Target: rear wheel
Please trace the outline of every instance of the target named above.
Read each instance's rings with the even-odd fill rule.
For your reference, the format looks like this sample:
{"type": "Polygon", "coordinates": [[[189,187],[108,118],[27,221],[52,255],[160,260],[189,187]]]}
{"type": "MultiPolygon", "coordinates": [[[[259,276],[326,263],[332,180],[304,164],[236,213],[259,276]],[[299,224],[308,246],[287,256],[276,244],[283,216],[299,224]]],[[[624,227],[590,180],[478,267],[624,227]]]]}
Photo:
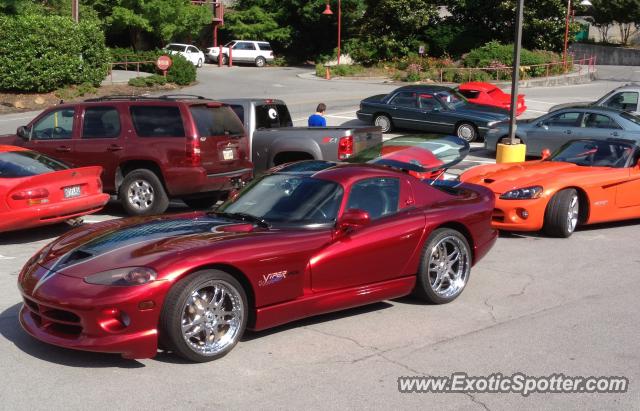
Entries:
{"type": "Polygon", "coordinates": [[[374,117],[374,125],[379,127],[381,128],[383,133],[385,133],[391,131],[393,127],[393,124],[391,119],[388,115],[384,114],[379,114],[374,117]]]}
{"type": "Polygon", "coordinates": [[[473,141],[477,138],[477,134],[476,127],[472,123],[464,122],[457,125],[455,132],[457,136],[469,142],[473,141]]]}
{"type": "Polygon", "coordinates": [[[255,59],[255,63],[256,67],[264,67],[266,63],[266,61],[264,57],[260,56],[255,59]]]}
{"type": "MultiPolygon", "coordinates": [[[[226,55],[222,55],[222,65],[227,65],[228,63],[228,56],[226,55]]],[[[220,57],[219,58],[220,60],[220,57]]]]}
{"type": "Polygon", "coordinates": [[[203,65],[203,59],[199,59],[197,65],[198,68],[201,68],[203,65]]]}
{"type": "Polygon", "coordinates": [[[467,239],[458,231],[447,228],[442,228],[433,231],[426,242],[423,252],[416,283],[415,294],[421,298],[435,304],[441,304],[451,302],[461,294],[469,279],[472,259],[470,249],[467,239]]]}
{"type": "Polygon", "coordinates": [[[196,362],[206,362],[222,357],[232,350],[243,334],[246,327],[248,312],[248,306],[246,294],[241,284],[232,276],[220,270],[206,270],[192,274],[178,282],[170,291],[164,303],[160,320],[160,329],[163,346],[184,358],[196,362]]]}
{"type": "Polygon", "coordinates": [[[131,215],[137,216],[159,214],[163,213],[168,208],[169,200],[161,181],[155,173],[147,169],[136,169],[126,174],[118,192],[119,198],[122,205],[126,212],[131,215]]]}
{"type": "Polygon", "coordinates": [[[577,226],[579,219],[579,210],[580,202],[577,190],[573,189],[565,189],[558,192],[552,197],[547,206],[544,219],[544,224],[543,229],[546,234],[553,237],[566,238],[571,236],[577,226]]]}

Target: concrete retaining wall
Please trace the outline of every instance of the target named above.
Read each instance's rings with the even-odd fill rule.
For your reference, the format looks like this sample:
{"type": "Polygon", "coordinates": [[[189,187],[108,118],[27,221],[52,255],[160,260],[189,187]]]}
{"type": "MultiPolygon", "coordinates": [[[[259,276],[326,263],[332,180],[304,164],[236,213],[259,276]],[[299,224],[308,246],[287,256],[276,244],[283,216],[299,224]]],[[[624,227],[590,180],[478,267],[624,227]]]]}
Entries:
{"type": "Polygon", "coordinates": [[[634,49],[618,47],[597,45],[591,44],[575,43],[570,46],[570,52],[574,53],[575,58],[581,58],[586,55],[588,57],[592,55],[596,57],[596,64],[601,65],[637,66],[640,66],[640,49],[634,49]]]}

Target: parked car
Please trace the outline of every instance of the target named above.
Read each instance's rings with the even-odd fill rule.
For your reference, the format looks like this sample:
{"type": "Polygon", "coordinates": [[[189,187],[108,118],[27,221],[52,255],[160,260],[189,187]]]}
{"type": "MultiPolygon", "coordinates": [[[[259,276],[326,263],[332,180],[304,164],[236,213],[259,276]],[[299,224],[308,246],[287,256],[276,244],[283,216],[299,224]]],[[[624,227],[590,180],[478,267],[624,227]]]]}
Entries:
{"type": "MultiPolygon", "coordinates": [[[[263,41],[233,40],[222,47],[222,64],[227,65],[230,53],[228,49],[231,49],[231,57],[233,62],[254,64],[258,67],[263,67],[265,64],[273,62],[274,58],[272,48],[269,42],[263,41]]],[[[207,49],[207,57],[212,62],[218,63],[220,56],[220,47],[211,47],[207,49]]]]}
{"type": "Polygon", "coordinates": [[[421,180],[404,172],[400,163],[392,168],[374,164],[338,164],[326,161],[306,161],[289,164],[256,180],[214,212],[113,220],[78,229],[55,240],[29,260],[17,278],[24,301],[19,316],[23,328],[35,338],[48,343],[74,349],[118,353],[127,358],[155,357],[160,339],[164,348],[192,361],[202,362],[216,359],[231,351],[246,329],[262,330],[310,316],[404,296],[413,292],[428,302],[440,304],[456,300],[468,283],[472,266],[482,259],[496,241],[496,231],[490,227],[495,198],[488,188],[454,182],[421,180]]]}
{"type": "Polygon", "coordinates": [[[0,232],[16,230],[66,221],[73,225],[81,224],[83,216],[99,211],[109,201],[109,195],[102,192],[100,177],[101,167],[72,168],[64,163],[37,152],[14,146],[0,145],[0,232]]]}
{"type": "Polygon", "coordinates": [[[382,141],[382,133],[378,127],[293,127],[291,117],[287,106],[284,101],[275,99],[252,98],[220,99],[231,107],[242,121],[248,133],[251,149],[251,158],[256,172],[260,172],[277,165],[295,161],[315,159],[320,160],[345,160],[368,148],[376,145],[382,141]]]}
{"type": "MultiPolygon", "coordinates": [[[[483,82],[466,82],[457,87],[457,91],[473,103],[497,107],[510,111],[511,103],[511,94],[505,93],[498,87],[494,84],[483,82]]],[[[524,94],[519,94],[517,100],[516,115],[521,115],[526,109],[525,98],[524,94]]]]}
{"type": "Polygon", "coordinates": [[[542,229],[549,235],[556,237],[569,237],[577,226],[621,220],[640,218],[640,140],[610,139],[603,140],[589,139],[579,139],[566,143],[554,154],[541,160],[521,163],[486,165],[475,167],[459,176],[461,181],[483,185],[495,192],[496,202],[493,218],[493,226],[501,230],[518,231],[538,231],[542,229]]]}
{"type": "Polygon", "coordinates": [[[506,110],[500,108],[470,103],[458,92],[445,86],[413,85],[399,88],[386,95],[376,95],[361,101],[357,116],[360,120],[381,127],[383,132],[391,131],[394,127],[449,134],[454,134],[468,141],[473,141],[478,138],[482,138],[491,125],[509,118],[506,110]]]}
{"type": "Polygon", "coordinates": [[[630,112],[636,115],[640,115],[640,109],[638,105],[640,92],[640,84],[626,84],[626,85],[616,88],[605,95],[595,102],[575,102],[556,105],[551,107],[549,111],[550,112],[569,107],[606,107],[630,112]]]}
{"type": "Polygon", "coordinates": [[[202,67],[204,63],[206,58],[204,53],[196,47],[192,45],[186,44],[174,43],[170,43],[164,48],[170,55],[174,54],[178,54],[182,56],[189,61],[198,68],[202,67]]]}
{"type": "MultiPolygon", "coordinates": [[[[532,156],[540,156],[543,149],[554,151],[570,140],[581,138],[605,139],[612,138],[636,138],[640,136],[640,118],[632,114],[608,108],[607,107],[588,107],[565,108],[544,115],[535,119],[517,121],[516,135],[526,146],[526,154],[532,156]]],[[[485,148],[490,151],[497,151],[497,145],[501,139],[508,136],[509,125],[505,122],[494,125],[485,136],[485,148]]]]}
{"type": "Polygon", "coordinates": [[[18,129],[17,135],[0,137],[0,143],[17,145],[50,155],[75,166],[99,165],[103,167],[102,180],[106,193],[117,194],[125,210],[132,215],[158,214],[165,211],[171,198],[182,198],[189,206],[201,208],[212,205],[231,190],[242,185],[253,177],[253,167],[249,160],[249,143],[241,122],[230,108],[220,103],[202,98],[177,95],[151,98],[119,96],[106,97],[51,107],[39,115],[27,125],[18,129]]]}

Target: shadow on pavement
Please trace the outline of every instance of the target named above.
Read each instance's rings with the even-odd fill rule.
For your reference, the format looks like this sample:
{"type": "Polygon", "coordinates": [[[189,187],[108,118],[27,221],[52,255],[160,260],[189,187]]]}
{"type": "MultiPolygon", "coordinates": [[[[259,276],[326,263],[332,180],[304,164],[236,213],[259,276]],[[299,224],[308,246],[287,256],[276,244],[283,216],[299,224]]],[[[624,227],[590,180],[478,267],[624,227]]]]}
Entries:
{"type": "Polygon", "coordinates": [[[114,367],[121,368],[140,368],[145,365],[135,360],[127,360],[116,354],[94,353],[67,349],[43,343],[29,336],[21,327],[19,323],[18,314],[22,303],[11,306],[0,314],[0,334],[18,348],[25,353],[41,360],[62,365],[71,367],[92,368],[114,367]]]}

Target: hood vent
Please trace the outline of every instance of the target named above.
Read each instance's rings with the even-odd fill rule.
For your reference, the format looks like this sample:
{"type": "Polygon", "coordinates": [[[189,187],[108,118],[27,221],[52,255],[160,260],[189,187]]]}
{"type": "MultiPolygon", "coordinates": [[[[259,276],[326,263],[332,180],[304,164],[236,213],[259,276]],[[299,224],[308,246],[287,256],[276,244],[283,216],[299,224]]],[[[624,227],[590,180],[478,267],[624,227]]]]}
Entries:
{"type": "Polygon", "coordinates": [[[484,181],[482,182],[489,184],[493,183],[494,181],[495,183],[495,180],[490,178],[486,178],[482,180],[484,181]]]}

